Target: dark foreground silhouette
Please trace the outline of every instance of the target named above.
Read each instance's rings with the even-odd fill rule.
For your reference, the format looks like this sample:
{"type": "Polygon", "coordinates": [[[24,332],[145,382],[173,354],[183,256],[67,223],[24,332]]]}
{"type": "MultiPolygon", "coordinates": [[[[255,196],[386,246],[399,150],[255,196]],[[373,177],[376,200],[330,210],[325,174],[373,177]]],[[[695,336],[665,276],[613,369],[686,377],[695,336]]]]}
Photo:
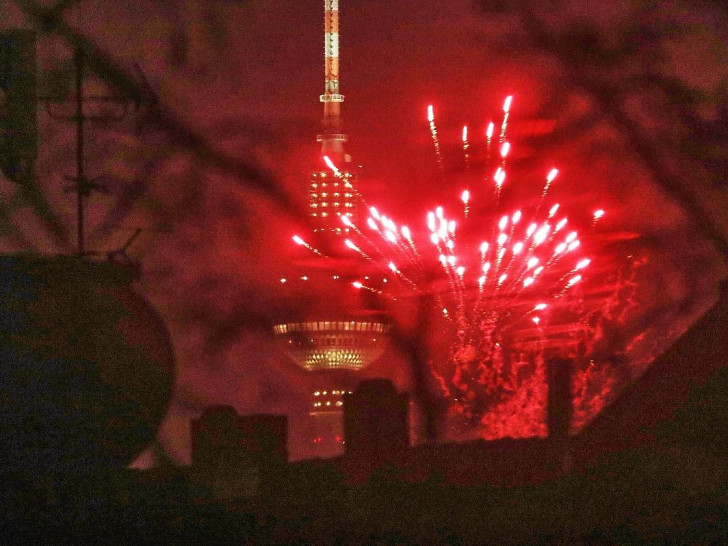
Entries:
{"type": "MultiPolygon", "coordinates": [[[[3,337],[2,385],[0,535],[3,543],[208,544],[369,544],[596,543],[615,544],[651,542],[695,544],[728,542],[728,343],[725,325],[728,318],[728,298],[724,296],[640,380],[577,437],[556,436],[545,440],[510,440],[409,448],[403,444],[395,456],[368,443],[365,458],[353,451],[340,459],[287,464],[284,457],[264,457],[261,450],[284,451],[274,434],[266,444],[240,440],[256,456],[246,459],[227,451],[202,459],[202,468],[180,469],[165,464],[149,471],[129,471],[123,467],[151,438],[164,410],[171,383],[170,364],[155,364],[145,344],[118,326],[130,303],[88,281],[74,269],[71,285],[85,287],[44,305],[49,277],[33,284],[34,273],[3,274],[6,297],[2,303],[3,337]],[[72,318],[92,314],[113,318],[106,329],[86,319],[75,327],[72,318]],[[50,321],[72,321],[40,344],[50,321]],[[241,486],[231,494],[219,495],[233,477],[241,486]],[[18,312],[29,307],[41,311],[33,318],[18,312]],[[65,366],[55,365],[59,355],[66,357],[65,366]],[[106,358],[114,350],[124,359],[106,358]],[[68,310],[83,307],[83,315],[68,310]]],[[[260,423],[282,424],[276,418],[246,417],[241,430],[255,431],[260,423]]],[[[162,354],[163,342],[151,354],[162,354]]],[[[234,412],[222,411],[234,423],[234,412]]],[[[138,312],[152,321],[153,313],[138,312]]]]}

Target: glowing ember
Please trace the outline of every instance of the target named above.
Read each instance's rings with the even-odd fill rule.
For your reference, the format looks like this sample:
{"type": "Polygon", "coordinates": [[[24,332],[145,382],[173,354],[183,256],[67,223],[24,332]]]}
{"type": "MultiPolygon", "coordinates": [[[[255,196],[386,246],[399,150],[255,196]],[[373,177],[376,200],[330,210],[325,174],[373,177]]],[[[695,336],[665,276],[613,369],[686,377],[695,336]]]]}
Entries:
{"type": "Polygon", "coordinates": [[[509,113],[512,101],[512,96],[507,96],[504,102],[503,109],[504,113],[509,113]]]}
{"type": "Polygon", "coordinates": [[[336,176],[340,176],[340,171],[328,156],[324,156],[323,159],[327,166],[333,171],[336,176]]]}
{"type": "Polygon", "coordinates": [[[432,140],[434,148],[439,169],[442,174],[444,172],[444,168],[437,129],[435,123],[435,121],[433,105],[429,105],[427,112],[427,117],[432,140]]]}

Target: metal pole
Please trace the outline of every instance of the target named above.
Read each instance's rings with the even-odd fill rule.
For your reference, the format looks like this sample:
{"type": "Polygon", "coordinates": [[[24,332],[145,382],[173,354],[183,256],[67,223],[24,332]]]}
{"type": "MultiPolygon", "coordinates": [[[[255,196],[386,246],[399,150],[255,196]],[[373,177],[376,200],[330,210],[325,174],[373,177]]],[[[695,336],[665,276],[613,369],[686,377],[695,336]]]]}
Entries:
{"type": "Polygon", "coordinates": [[[76,125],[76,162],[77,202],[77,228],[78,254],[83,256],[85,252],[84,237],[84,194],[86,187],[84,173],[84,139],[83,92],[83,52],[81,48],[76,48],[74,54],[74,60],[76,72],[76,113],[75,117],[76,125]]]}

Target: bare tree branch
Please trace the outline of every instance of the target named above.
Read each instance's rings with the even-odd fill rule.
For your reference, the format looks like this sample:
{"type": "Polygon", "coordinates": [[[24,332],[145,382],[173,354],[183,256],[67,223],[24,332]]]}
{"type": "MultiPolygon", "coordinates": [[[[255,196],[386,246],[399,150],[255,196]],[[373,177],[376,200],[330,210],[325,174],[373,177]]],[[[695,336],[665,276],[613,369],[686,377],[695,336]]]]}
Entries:
{"type": "MultiPolygon", "coordinates": [[[[664,159],[662,150],[646,131],[631,119],[624,107],[624,89],[618,82],[606,77],[598,77],[594,74],[600,69],[610,68],[610,51],[602,49],[597,36],[588,32],[581,33],[581,43],[576,43],[574,34],[564,36],[549,31],[535,13],[529,3],[521,3],[518,12],[521,23],[532,40],[532,46],[552,55],[559,60],[569,82],[587,94],[604,114],[608,116],[628,141],[630,147],[649,170],[657,184],[690,215],[697,227],[723,256],[728,257],[728,241],[710,217],[694,191],[687,187],[681,174],[675,172],[664,159]]],[[[611,54],[617,57],[624,52],[614,50],[611,54]]],[[[688,119],[695,124],[695,117],[688,119]]]]}
{"type": "MultiPolygon", "coordinates": [[[[243,160],[230,157],[219,150],[202,135],[160,107],[151,121],[159,128],[173,135],[177,143],[193,152],[208,164],[225,172],[233,174],[242,184],[267,196],[288,212],[302,218],[305,214],[294,203],[282,187],[266,172],[259,167],[254,160],[243,160]]],[[[81,48],[85,53],[88,66],[101,78],[125,96],[138,104],[160,103],[158,97],[150,95],[153,91],[139,82],[128,72],[111,59],[108,55],[91,40],[70,27],[62,18],[60,14],[61,10],[47,9],[32,1],[26,0],[14,0],[15,4],[25,13],[38,29],[59,35],[75,48],[81,48]]]]}

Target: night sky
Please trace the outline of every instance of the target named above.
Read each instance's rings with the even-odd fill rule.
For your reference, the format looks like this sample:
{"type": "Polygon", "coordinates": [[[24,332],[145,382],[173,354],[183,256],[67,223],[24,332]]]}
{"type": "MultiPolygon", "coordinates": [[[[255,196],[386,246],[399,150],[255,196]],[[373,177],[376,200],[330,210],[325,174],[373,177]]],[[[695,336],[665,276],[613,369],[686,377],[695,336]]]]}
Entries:
{"type": "MultiPolygon", "coordinates": [[[[526,203],[542,184],[544,173],[555,164],[562,172],[550,195],[572,211],[607,209],[599,239],[592,242],[592,253],[604,256],[602,270],[634,263],[634,294],[622,317],[628,348],[639,361],[655,356],[711,304],[726,268],[690,209],[665,190],[664,178],[679,180],[724,240],[728,238],[726,181],[710,179],[720,165],[689,146],[699,136],[719,142],[718,127],[726,112],[728,14],[707,2],[666,2],[653,9],[640,2],[588,6],[583,2],[557,2],[549,12],[524,2],[543,25],[544,37],[525,27],[516,8],[508,3],[438,2],[341,0],[341,83],[347,150],[364,169],[360,187],[368,202],[420,229],[427,209],[455,200],[464,187],[460,132],[467,123],[476,142],[491,119],[499,121],[504,96],[513,95],[509,203],[526,203]],[[439,175],[426,121],[427,104],[435,108],[447,175],[439,175]],[[694,94],[663,101],[648,83],[660,75],[694,94]],[[614,105],[609,91],[634,81],[614,105]],[[590,52],[624,47],[614,60],[590,52]],[[672,22],[681,30],[668,37],[659,29],[672,22]],[[655,29],[657,47],[644,29],[655,29]]],[[[189,462],[189,420],[208,404],[232,404],[241,412],[276,412],[290,414],[293,458],[306,456],[304,425],[309,389],[308,378],[278,351],[263,325],[292,303],[279,294],[279,273],[285,269],[292,233],[306,231],[302,219],[251,187],[243,176],[220,166],[155,117],[152,107],[144,106],[117,123],[93,124],[89,131],[88,169],[108,178],[109,193],[93,195],[88,207],[90,244],[96,251],[118,248],[138,226],[144,230],[130,251],[144,266],[141,288],[168,321],[176,349],[179,385],[160,433],[160,444],[175,462],[189,462]]],[[[317,96],[323,92],[323,2],[83,1],[73,3],[61,16],[75,32],[95,42],[99,52],[138,83],[144,81],[158,98],[157,108],[225,157],[261,164],[297,206],[304,208],[307,176],[316,160],[322,110],[317,96]]],[[[74,247],[73,199],[64,190],[63,174],[72,173],[73,132],[41,111],[38,183],[64,233],[55,236],[33,207],[21,204],[5,214],[15,228],[0,240],[5,251],[67,252],[74,247]]],[[[72,52],[65,40],[51,33],[38,41],[39,65],[46,75],[68,67],[72,52]]],[[[390,354],[387,365],[375,364],[367,374],[390,376],[404,390],[412,385],[401,355],[390,354]]],[[[34,3],[1,1],[2,27],[33,26],[22,10],[34,3]]],[[[0,192],[11,203],[18,189],[2,180],[0,192]]],[[[98,80],[88,80],[87,92],[109,92],[98,80]]]]}

